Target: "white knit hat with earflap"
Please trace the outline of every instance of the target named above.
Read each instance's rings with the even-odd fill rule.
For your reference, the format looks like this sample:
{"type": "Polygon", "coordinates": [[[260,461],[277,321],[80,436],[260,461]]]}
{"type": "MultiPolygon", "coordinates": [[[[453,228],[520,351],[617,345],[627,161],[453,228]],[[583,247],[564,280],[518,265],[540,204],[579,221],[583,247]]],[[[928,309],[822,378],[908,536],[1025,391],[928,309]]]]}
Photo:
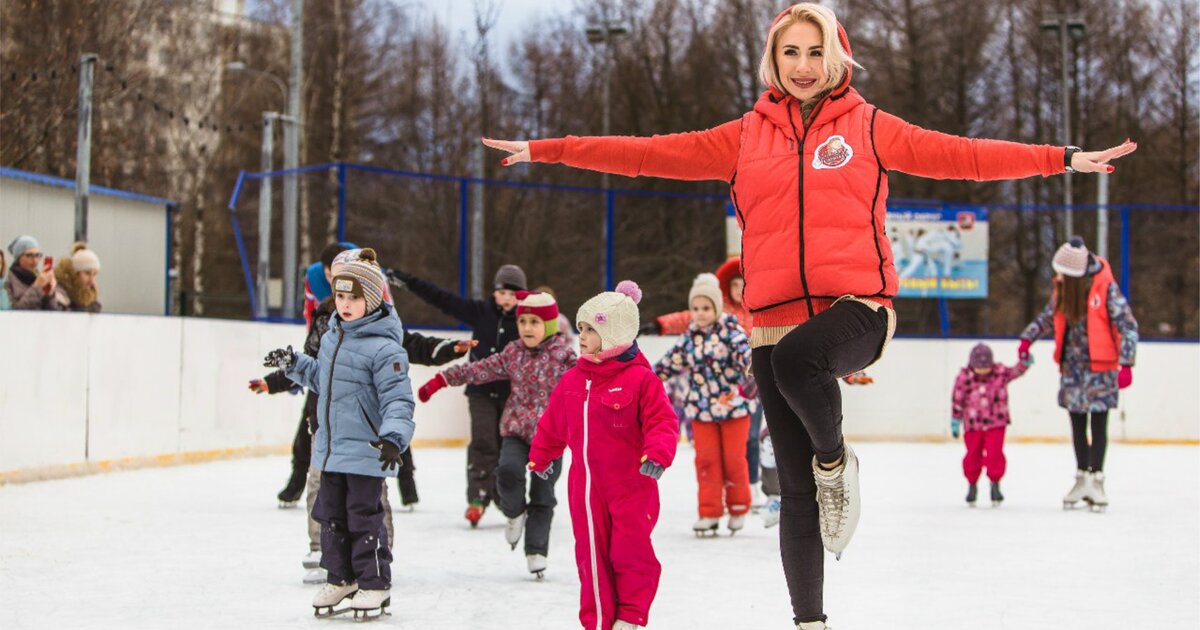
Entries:
{"type": "Polygon", "coordinates": [[[1086,275],[1089,263],[1089,253],[1084,241],[1080,236],[1071,237],[1069,242],[1062,245],[1055,254],[1052,261],[1052,268],[1057,272],[1070,277],[1080,278],[1086,275]]]}
{"type": "Polygon", "coordinates": [[[590,299],[581,306],[576,316],[576,324],[586,323],[596,330],[601,339],[601,352],[632,344],[636,337],[640,326],[638,304],[643,296],[639,286],[631,280],[624,280],[618,284],[614,291],[604,292],[590,299]]]}

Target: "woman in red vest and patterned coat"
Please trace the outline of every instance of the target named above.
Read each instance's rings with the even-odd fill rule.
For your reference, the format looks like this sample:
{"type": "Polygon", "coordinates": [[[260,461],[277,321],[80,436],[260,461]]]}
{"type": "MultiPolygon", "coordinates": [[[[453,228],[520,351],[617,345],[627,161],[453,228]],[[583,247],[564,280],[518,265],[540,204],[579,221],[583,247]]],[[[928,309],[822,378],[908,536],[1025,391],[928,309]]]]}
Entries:
{"type": "Polygon", "coordinates": [[[1109,161],[1134,151],[1133,142],[1101,152],[957,137],[924,130],[869,105],[850,84],[854,63],[849,40],[830,8],[803,2],[780,12],[769,29],[759,74],[767,86],[751,112],[709,130],[647,137],[573,137],[528,141],[483,140],[486,145],[509,152],[503,165],[532,161],[554,163],[624,175],[728,182],[742,234],[744,303],[754,315],[752,363],[774,445],[782,489],[781,552],[797,627],[805,630],[826,628],[822,599],[825,548],[840,555],[855,530],[859,513],[858,460],[842,438],[842,408],[838,378],[862,369],[878,359],[896,327],[892,301],[899,285],[889,239],[884,229],[889,170],[935,178],[990,180],[1057,175],[1069,167],[1079,172],[1112,171],[1109,161]]]}
{"type": "Polygon", "coordinates": [[[1076,236],[1060,247],[1051,263],[1057,275],[1051,299],[1039,315],[1021,334],[1019,355],[1023,361],[1028,358],[1030,345],[1037,339],[1053,334],[1055,341],[1054,359],[1060,364],[1061,382],[1058,403],[1070,413],[1077,468],[1075,484],[1062,502],[1066,510],[1083,500],[1094,510],[1104,511],[1108,503],[1104,487],[1103,465],[1106,451],[1108,411],[1117,407],[1119,390],[1132,384],[1132,372],[1139,336],[1137,323],[1107,261],[1088,252],[1082,238],[1076,236]],[[1090,446],[1088,440],[1089,413],[1092,437],[1090,446]]]}

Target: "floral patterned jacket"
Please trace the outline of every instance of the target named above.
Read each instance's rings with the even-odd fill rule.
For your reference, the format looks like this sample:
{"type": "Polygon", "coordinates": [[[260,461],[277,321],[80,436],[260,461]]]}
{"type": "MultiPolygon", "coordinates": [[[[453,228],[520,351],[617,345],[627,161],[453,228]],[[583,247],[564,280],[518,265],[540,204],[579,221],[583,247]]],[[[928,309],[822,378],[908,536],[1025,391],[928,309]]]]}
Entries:
{"type": "Polygon", "coordinates": [[[1022,362],[1010,367],[996,363],[991,373],[984,375],[977,374],[969,367],[964,367],[957,377],[953,392],[952,405],[953,417],[961,419],[965,431],[981,431],[1004,427],[1011,423],[1008,400],[1008,384],[1025,373],[1029,366],[1022,362]]]}
{"type": "Polygon", "coordinates": [[[449,385],[480,384],[503,380],[511,380],[511,392],[506,402],[500,421],[500,435],[507,437],[519,437],[528,443],[532,442],[539,417],[544,413],[549,397],[564,373],[576,365],[577,356],[567,335],[558,332],[534,348],[528,348],[519,338],[507,344],[500,352],[479,360],[453,366],[443,371],[442,375],[449,385]]]}
{"type": "Polygon", "coordinates": [[[693,323],[675,345],[663,356],[655,367],[656,372],[664,382],[681,373],[687,377],[688,390],[684,399],[684,413],[690,419],[704,421],[721,421],[749,415],[757,411],[757,399],[743,397],[739,387],[750,382],[751,350],[749,340],[735,316],[723,312],[718,321],[704,328],[699,328],[693,323]]]}

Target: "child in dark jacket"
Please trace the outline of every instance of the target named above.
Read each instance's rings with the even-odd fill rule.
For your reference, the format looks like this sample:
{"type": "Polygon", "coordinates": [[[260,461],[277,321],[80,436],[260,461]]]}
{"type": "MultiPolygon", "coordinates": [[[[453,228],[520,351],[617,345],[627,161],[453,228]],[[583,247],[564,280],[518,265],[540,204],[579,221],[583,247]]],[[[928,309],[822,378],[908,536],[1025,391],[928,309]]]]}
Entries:
{"type": "Polygon", "coordinates": [[[659,516],[658,478],[673,461],[679,436],[678,423],[661,384],[636,344],[640,290],[632,281],[622,281],[613,292],[604,292],[582,305],[576,318],[582,355],[575,367],[567,371],[553,392],[532,441],[529,468],[547,480],[566,447],[571,447],[573,458],[568,480],[568,499],[576,543],[576,559],[581,585],[580,621],[585,629],[633,630],[646,625],[662,569],[654,553],[650,535],[659,516]]]}
{"type": "Polygon", "coordinates": [[[999,506],[1004,498],[1000,488],[1000,481],[1006,470],[1006,460],[1003,451],[1006,428],[1011,422],[1008,404],[1008,384],[1025,373],[1032,361],[1022,362],[1011,368],[994,362],[992,350],[987,344],[979,343],[972,349],[968,365],[961,370],[956,380],[952,398],[953,416],[951,426],[952,434],[957,438],[961,429],[965,428],[964,439],[967,451],[963,461],[963,471],[970,485],[965,501],[974,508],[977,496],[977,482],[985,466],[991,485],[991,499],[994,506],[999,506]]]}
{"type": "Polygon", "coordinates": [[[654,369],[664,381],[682,373],[688,377],[684,412],[692,421],[695,446],[695,463],[698,486],[698,519],[693,528],[699,534],[715,533],[726,507],[730,515],[728,527],[732,533],[744,528],[745,515],[750,511],[751,495],[746,447],[752,415],[757,409],[758,402],[754,396],[743,396],[742,386],[749,386],[750,350],[749,340],[733,315],[723,312],[722,293],[714,274],[703,273],[697,277],[690,292],[689,299],[692,322],[684,335],[661,359],[654,369]]]}
{"type": "MultiPolygon", "coordinates": [[[[524,271],[515,265],[502,265],[494,276],[492,299],[476,300],[457,295],[404,271],[392,270],[388,274],[415,295],[450,316],[471,327],[473,339],[479,344],[470,351],[469,361],[479,361],[497,353],[517,338],[515,308],[517,303],[516,292],[528,289],[524,271]]],[[[499,380],[488,384],[470,385],[466,388],[470,418],[470,438],[467,461],[467,507],[465,518],[475,526],[494,497],[496,483],[495,472],[500,457],[500,441],[499,422],[511,389],[508,380],[499,380]]]]}
{"type": "Polygon", "coordinates": [[[504,409],[500,424],[502,440],[500,460],[497,472],[497,502],[507,519],[506,540],[514,550],[524,532],[528,571],[540,578],[546,569],[550,530],[556,500],[554,488],[561,465],[546,479],[535,477],[529,481],[527,502],[527,466],[531,442],[551,394],[563,374],[578,362],[569,337],[558,330],[558,305],[550,294],[518,292],[517,320],[520,339],[509,344],[500,352],[482,360],[454,366],[440,373],[419,389],[419,399],[424,402],[446,385],[482,384],[505,378],[511,382],[512,390],[504,409]]]}
{"type": "Polygon", "coordinates": [[[363,249],[355,259],[334,268],[335,311],[316,360],[288,349],[271,351],[264,364],[284,369],[290,379],[320,394],[312,463],[321,469],[321,486],[312,515],[321,525],[322,566],[328,573],[328,582],[312,601],[317,616],[335,614],[334,607],[349,597],[356,617],[374,612],[382,615],[390,603],[390,550],[387,544],[381,496],[388,470],[397,468],[412,439],[414,402],[408,377],[408,358],[403,346],[403,327],[390,306],[383,302],[387,284],[371,249],[363,249]]]}

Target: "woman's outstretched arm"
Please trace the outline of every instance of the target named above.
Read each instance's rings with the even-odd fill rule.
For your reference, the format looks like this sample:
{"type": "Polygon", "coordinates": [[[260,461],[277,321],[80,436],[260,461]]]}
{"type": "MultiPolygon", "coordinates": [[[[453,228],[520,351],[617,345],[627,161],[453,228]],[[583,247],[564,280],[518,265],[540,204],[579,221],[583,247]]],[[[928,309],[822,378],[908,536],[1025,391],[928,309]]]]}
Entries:
{"type": "Polygon", "coordinates": [[[484,145],[511,153],[501,163],[506,166],[522,162],[562,163],[569,166],[633,177],[648,176],[684,180],[717,180],[729,182],[735,169],[740,139],[740,120],[735,120],[707,130],[646,137],[621,136],[585,137],[569,136],[562,138],[526,141],[483,139],[484,145]]]}

